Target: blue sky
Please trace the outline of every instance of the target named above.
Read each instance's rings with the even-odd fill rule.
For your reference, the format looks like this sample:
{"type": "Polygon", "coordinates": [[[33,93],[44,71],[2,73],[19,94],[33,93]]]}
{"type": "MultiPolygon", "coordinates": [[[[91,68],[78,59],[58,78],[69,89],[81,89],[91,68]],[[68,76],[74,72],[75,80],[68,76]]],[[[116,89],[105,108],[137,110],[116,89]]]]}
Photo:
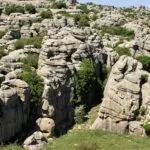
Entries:
{"type": "Polygon", "coordinates": [[[133,6],[144,5],[150,7],[150,0],[79,0],[77,1],[82,3],[87,2],[91,2],[99,4],[104,4],[118,6],[123,6],[121,7],[126,6],[131,6],[135,5],[133,6]]]}

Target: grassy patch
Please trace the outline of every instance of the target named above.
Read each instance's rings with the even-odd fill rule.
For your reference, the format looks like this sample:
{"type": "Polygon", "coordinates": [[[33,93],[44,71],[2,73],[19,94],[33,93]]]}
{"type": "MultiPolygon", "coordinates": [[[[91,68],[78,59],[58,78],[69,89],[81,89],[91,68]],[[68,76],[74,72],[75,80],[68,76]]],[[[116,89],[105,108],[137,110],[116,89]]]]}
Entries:
{"type": "MultiPolygon", "coordinates": [[[[149,150],[150,144],[150,138],[144,137],[135,136],[127,135],[122,135],[114,133],[106,132],[98,130],[77,130],[73,132],[70,132],[67,134],[59,138],[54,140],[53,142],[46,145],[41,149],[44,150],[149,150]]],[[[0,147],[1,150],[24,150],[20,147],[15,145],[11,145],[4,147],[0,147]]]]}
{"type": "Polygon", "coordinates": [[[120,56],[124,55],[131,56],[129,49],[124,47],[116,47],[115,50],[119,55],[120,56]]]}
{"type": "Polygon", "coordinates": [[[39,36],[28,38],[24,38],[20,39],[15,42],[15,49],[20,49],[24,48],[25,45],[34,45],[35,48],[41,48],[41,46],[43,38],[44,35],[39,35],[39,36]]]}
{"type": "Polygon", "coordinates": [[[101,28],[101,34],[104,35],[105,33],[109,33],[109,34],[121,36],[126,37],[127,41],[128,40],[134,39],[135,33],[134,35],[134,31],[129,30],[118,25],[119,26],[115,26],[109,27],[105,26],[101,28]]]}
{"type": "Polygon", "coordinates": [[[80,131],[77,131],[69,133],[55,140],[54,141],[54,142],[45,146],[42,150],[62,150],[60,149],[67,150],[122,150],[149,150],[150,144],[150,139],[148,138],[139,137],[127,135],[121,135],[113,133],[106,132],[98,130],[91,131],[89,130],[84,130],[80,131]]]}
{"type": "Polygon", "coordinates": [[[0,147],[0,150],[24,150],[22,147],[14,144],[11,145],[3,146],[0,147]]]}

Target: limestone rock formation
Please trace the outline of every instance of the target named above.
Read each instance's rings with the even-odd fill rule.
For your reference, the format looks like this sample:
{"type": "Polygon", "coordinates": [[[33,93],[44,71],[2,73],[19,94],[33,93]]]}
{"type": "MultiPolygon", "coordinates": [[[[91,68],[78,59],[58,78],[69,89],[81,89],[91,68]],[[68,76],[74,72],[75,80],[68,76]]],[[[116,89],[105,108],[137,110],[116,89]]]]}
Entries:
{"type": "Polygon", "coordinates": [[[66,28],[48,30],[48,36],[45,37],[42,48],[39,58],[39,62],[38,73],[44,80],[44,89],[42,99],[42,103],[41,120],[48,122],[53,123],[49,118],[54,119],[55,125],[55,129],[60,132],[65,130],[69,126],[73,123],[73,109],[70,102],[73,96],[73,89],[72,76],[75,71],[79,69],[82,58],[90,58],[94,63],[107,62],[107,57],[109,58],[111,57],[110,61],[112,62],[111,65],[116,62],[114,58],[117,57],[116,53],[112,54],[113,52],[105,50],[103,47],[101,40],[97,34],[88,35],[85,31],[78,28],[66,28]],[[47,121],[46,120],[47,117],[47,121]]]}
{"type": "Polygon", "coordinates": [[[3,80],[1,75],[1,79],[0,98],[0,123],[1,121],[0,128],[0,142],[4,142],[9,140],[15,136],[18,133],[22,131],[24,125],[26,125],[29,115],[30,105],[29,102],[29,91],[27,83],[18,79],[7,80],[5,81],[4,76],[3,80]]]}
{"type": "Polygon", "coordinates": [[[94,129],[100,128],[104,130],[107,130],[115,132],[123,133],[128,132],[132,134],[144,135],[145,133],[143,126],[148,121],[150,109],[149,108],[150,97],[150,93],[148,89],[150,86],[149,78],[150,74],[149,73],[142,70],[142,65],[134,59],[130,57],[126,56],[122,56],[112,68],[104,93],[104,98],[101,105],[100,104],[100,109],[98,115],[98,117],[94,123],[91,128],[94,129]],[[140,110],[144,108],[146,112],[144,114],[140,112],[142,111],[140,110]]]}

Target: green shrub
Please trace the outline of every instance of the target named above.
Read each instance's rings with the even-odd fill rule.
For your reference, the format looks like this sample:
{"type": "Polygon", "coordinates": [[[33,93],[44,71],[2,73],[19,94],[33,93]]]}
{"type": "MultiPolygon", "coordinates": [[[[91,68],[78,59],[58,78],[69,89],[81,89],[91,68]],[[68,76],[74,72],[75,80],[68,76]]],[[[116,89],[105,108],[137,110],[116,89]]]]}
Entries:
{"type": "Polygon", "coordinates": [[[96,21],[98,18],[96,14],[94,14],[91,19],[94,21],[96,21]]]}
{"type": "Polygon", "coordinates": [[[38,56],[39,58],[38,54],[29,54],[29,56],[23,59],[22,62],[24,63],[23,68],[25,68],[29,66],[31,66],[35,68],[36,70],[38,67],[38,56]]]}
{"type": "Polygon", "coordinates": [[[81,4],[81,5],[77,7],[77,9],[81,9],[83,12],[83,13],[87,14],[91,11],[89,11],[86,4],[81,4]]]}
{"type": "Polygon", "coordinates": [[[40,35],[40,36],[28,38],[23,38],[16,41],[14,45],[15,45],[15,49],[20,49],[24,48],[25,45],[34,45],[35,48],[41,48],[41,45],[43,38],[44,35],[40,35]]]}
{"type": "Polygon", "coordinates": [[[31,4],[27,4],[26,6],[25,4],[25,9],[28,13],[33,14],[37,13],[36,12],[36,10],[35,6],[34,6],[31,4]]]}
{"type": "Polygon", "coordinates": [[[79,24],[78,23],[80,19],[81,18],[79,14],[77,14],[73,15],[73,16],[75,23],[75,24],[79,24]]]}
{"type": "Polygon", "coordinates": [[[77,15],[73,15],[74,21],[75,19],[75,24],[78,24],[80,26],[89,26],[89,18],[87,14],[75,14],[77,15]]]}
{"type": "Polygon", "coordinates": [[[35,63],[34,59],[37,60],[35,57],[35,55],[31,55],[29,56],[25,59],[22,60],[23,63],[24,61],[24,65],[22,67],[22,72],[18,74],[19,78],[28,83],[30,91],[30,95],[29,95],[31,103],[40,102],[41,97],[42,95],[43,89],[42,78],[41,80],[40,76],[37,75],[36,71],[31,68],[34,67],[35,63]]]}
{"type": "Polygon", "coordinates": [[[92,98],[91,94],[96,95],[92,93],[95,92],[92,90],[95,90],[97,86],[98,82],[97,83],[96,71],[94,66],[90,61],[89,59],[83,59],[81,65],[80,64],[80,69],[74,74],[73,78],[75,90],[75,96],[73,100],[73,104],[77,105],[82,104],[80,105],[85,105],[86,108],[90,108],[93,102],[90,100],[92,100],[91,96],[92,98]]]}
{"type": "Polygon", "coordinates": [[[147,122],[144,126],[144,128],[146,132],[150,132],[150,124],[148,123],[147,122]]]}
{"type": "Polygon", "coordinates": [[[131,56],[129,49],[124,47],[116,47],[115,49],[116,51],[119,55],[120,56],[124,55],[131,56]]]}
{"type": "Polygon", "coordinates": [[[53,16],[52,11],[50,10],[45,10],[47,11],[42,11],[40,14],[43,19],[50,18],[50,20],[53,16]]]}
{"type": "Polygon", "coordinates": [[[75,108],[75,115],[74,119],[77,124],[80,124],[84,122],[85,121],[85,117],[86,113],[85,114],[85,109],[84,105],[81,105],[75,108]]]}
{"type": "Polygon", "coordinates": [[[18,5],[12,4],[7,4],[5,7],[5,14],[8,15],[12,13],[18,12],[19,13],[24,13],[24,7],[18,5]]]}
{"type": "Polygon", "coordinates": [[[136,58],[137,60],[143,64],[143,69],[149,72],[150,72],[150,57],[146,56],[140,56],[136,58]]]}
{"type": "Polygon", "coordinates": [[[103,36],[106,32],[107,33],[114,35],[119,35],[125,37],[127,37],[128,41],[129,40],[133,39],[135,34],[134,35],[134,31],[129,30],[118,25],[118,26],[109,27],[105,26],[101,28],[101,33],[103,36]]]}
{"type": "Polygon", "coordinates": [[[63,1],[59,1],[61,2],[54,2],[52,6],[52,8],[57,9],[67,8],[66,2],[65,4],[63,1]]]}
{"type": "Polygon", "coordinates": [[[87,14],[84,14],[80,16],[79,25],[80,26],[89,26],[89,18],[87,14]]]}

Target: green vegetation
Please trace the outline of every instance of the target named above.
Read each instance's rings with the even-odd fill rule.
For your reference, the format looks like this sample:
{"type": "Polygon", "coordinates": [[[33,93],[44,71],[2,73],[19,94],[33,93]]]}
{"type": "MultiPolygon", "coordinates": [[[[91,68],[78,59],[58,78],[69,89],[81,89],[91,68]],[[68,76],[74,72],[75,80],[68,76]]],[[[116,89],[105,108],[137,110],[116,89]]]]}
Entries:
{"type": "Polygon", "coordinates": [[[34,54],[31,54],[26,58],[21,61],[24,63],[22,67],[22,71],[23,70],[19,75],[20,78],[29,84],[30,91],[30,95],[29,95],[31,103],[32,102],[39,102],[43,91],[42,81],[40,77],[41,76],[38,76],[35,70],[36,69],[38,65],[38,55],[34,54]],[[34,67],[35,69],[33,69],[34,67]]]}
{"type": "Polygon", "coordinates": [[[80,26],[89,26],[89,20],[90,20],[88,15],[86,14],[75,14],[77,15],[73,15],[73,17],[75,21],[75,23],[79,25],[80,26]]]}
{"type": "Polygon", "coordinates": [[[4,9],[6,11],[4,11],[6,15],[10,15],[12,13],[17,13],[15,12],[21,13],[25,13],[26,10],[27,12],[32,14],[36,13],[36,9],[33,5],[29,4],[25,5],[25,7],[23,6],[18,5],[14,4],[7,4],[4,9]]]}
{"type": "Polygon", "coordinates": [[[77,9],[81,9],[83,12],[83,13],[87,14],[91,11],[89,11],[86,4],[81,4],[81,5],[77,7],[77,9]]]}
{"type": "Polygon", "coordinates": [[[116,47],[115,50],[119,55],[120,56],[124,55],[131,56],[129,49],[124,47],[116,47]]]}
{"type": "Polygon", "coordinates": [[[37,13],[36,12],[36,10],[35,6],[34,6],[31,4],[27,4],[26,6],[25,4],[25,9],[28,13],[33,14],[37,13]]]}
{"type": "Polygon", "coordinates": [[[19,13],[24,13],[25,11],[24,12],[24,7],[22,6],[17,5],[13,4],[7,4],[4,9],[5,9],[5,14],[8,15],[12,13],[18,12],[19,13]]]}
{"type": "Polygon", "coordinates": [[[89,18],[87,14],[82,14],[84,15],[80,15],[79,24],[79,26],[89,26],[89,18]]]}
{"type": "Polygon", "coordinates": [[[143,69],[149,72],[150,72],[150,57],[146,56],[140,56],[136,58],[137,60],[143,64],[143,69]]]}
{"type": "Polygon", "coordinates": [[[67,8],[66,2],[65,4],[63,1],[58,1],[60,2],[54,2],[52,6],[53,9],[58,9],[67,8]]]}
{"type": "Polygon", "coordinates": [[[80,69],[74,74],[73,79],[75,87],[75,97],[73,101],[74,104],[76,105],[80,104],[84,105],[85,103],[89,108],[91,105],[91,101],[88,101],[89,94],[88,96],[88,94],[92,92],[95,87],[97,83],[96,71],[94,66],[90,61],[89,59],[83,59],[81,65],[80,64],[80,69]]]}
{"type": "Polygon", "coordinates": [[[150,123],[146,123],[144,126],[144,128],[146,132],[150,132],[150,123]]]}
{"type": "Polygon", "coordinates": [[[24,150],[21,146],[13,144],[9,144],[11,145],[0,146],[0,150],[24,150]]]}
{"type": "Polygon", "coordinates": [[[60,11],[57,13],[63,15],[61,16],[69,17],[73,17],[73,15],[72,15],[68,12],[64,11],[60,11]]]}
{"type": "Polygon", "coordinates": [[[23,38],[16,41],[14,45],[15,45],[15,49],[20,49],[24,48],[25,45],[34,45],[35,48],[41,48],[41,45],[43,38],[44,35],[39,35],[39,36],[28,38],[23,38]]]}
{"type": "Polygon", "coordinates": [[[53,16],[52,12],[49,8],[48,10],[42,11],[40,14],[43,19],[49,18],[50,20],[53,16]]]}
{"type": "MultiPolygon", "coordinates": [[[[76,130],[74,131],[69,133],[54,140],[53,142],[49,143],[42,148],[42,150],[122,150],[149,150],[150,144],[150,139],[146,137],[133,136],[129,135],[122,135],[99,130],[76,130]]],[[[24,150],[20,147],[15,145],[8,145],[8,146],[0,148],[2,150],[24,150]]]]}
{"type": "Polygon", "coordinates": [[[107,33],[114,35],[119,35],[125,37],[129,40],[133,39],[134,37],[134,31],[129,30],[118,25],[116,26],[109,27],[105,26],[101,28],[101,33],[103,36],[106,32],[107,33]]]}
{"type": "Polygon", "coordinates": [[[146,138],[142,137],[127,135],[123,135],[112,133],[102,131],[98,130],[81,130],[83,131],[76,130],[78,131],[71,132],[53,141],[52,144],[49,144],[45,146],[42,150],[62,150],[60,149],[67,150],[122,150],[149,150],[150,144],[150,139],[145,137],[146,138]]]}
{"type": "Polygon", "coordinates": [[[22,72],[18,74],[18,77],[27,83],[28,83],[29,87],[29,91],[30,105],[30,122],[31,126],[30,124],[31,127],[33,122],[34,123],[38,116],[37,115],[37,111],[39,110],[39,106],[40,104],[43,91],[43,82],[39,75],[37,75],[36,71],[38,64],[38,54],[30,54],[28,57],[22,60],[23,64],[22,68],[22,72]]]}
{"type": "Polygon", "coordinates": [[[5,46],[1,46],[0,49],[0,58],[4,56],[5,55],[5,51],[3,50],[5,50],[5,46]]]}
{"type": "Polygon", "coordinates": [[[79,124],[83,123],[85,120],[85,116],[86,114],[84,105],[79,105],[81,106],[77,106],[75,109],[75,117],[74,118],[76,123],[79,124]]]}
{"type": "Polygon", "coordinates": [[[6,31],[0,31],[0,40],[6,33],[6,31]]]}
{"type": "MultiPolygon", "coordinates": [[[[74,85],[74,97],[72,101],[73,106],[74,104],[75,110],[75,119],[76,123],[83,123],[81,122],[85,120],[85,115],[89,110],[93,106],[98,102],[96,101],[100,101],[102,90],[102,83],[101,79],[103,79],[102,73],[98,78],[95,65],[88,59],[83,59],[81,63],[80,68],[74,75],[73,77],[74,85]]],[[[107,76],[106,74],[105,78],[107,76]]]]}

